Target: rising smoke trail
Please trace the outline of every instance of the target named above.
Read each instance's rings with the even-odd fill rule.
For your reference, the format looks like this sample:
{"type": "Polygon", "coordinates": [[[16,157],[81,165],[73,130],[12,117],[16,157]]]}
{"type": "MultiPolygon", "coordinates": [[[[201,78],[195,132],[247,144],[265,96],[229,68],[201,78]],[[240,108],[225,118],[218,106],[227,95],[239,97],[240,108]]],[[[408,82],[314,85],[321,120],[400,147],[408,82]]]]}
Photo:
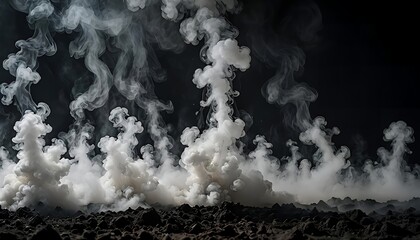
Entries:
{"type": "Polygon", "coordinates": [[[413,130],[403,122],[392,123],[384,132],[386,142],[391,140],[392,150],[380,149],[378,163],[367,161],[361,170],[352,167],[347,160],[350,153],[346,146],[337,150],[332,143],[332,137],[340,132],[337,128],[328,129],[324,117],[311,119],[308,113],[308,103],[315,100],[316,94],[301,84],[294,82],[293,71],[303,64],[303,51],[297,48],[291,48],[273,57],[280,68],[275,77],[268,82],[264,90],[268,101],[280,104],[293,103],[297,108],[295,125],[301,130],[300,142],[316,146],[317,150],[312,159],[303,159],[296,142],[288,141],[291,155],[285,165],[271,154],[271,145],[262,135],[254,139],[255,150],[247,154],[243,151],[244,121],[233,115],[232,103],[238,94],[232,86],[236,71],[246,71],[251,65],[250,48],[240,46],[236,38],[240,32],[223,17],[228,13],[237,13],[240,7],[236,0],[167,0],[87,1],[73,0],[63,2],[42,0],[36,1],[14,1],[10,2],[15,9],[28,14],[28,22],[34,25],[35,35],[28,40],[16,43],[22,50],[6,59],[4,66],[16,79],[12,84],[2,84],[3,104],[10,104],[14,99],[22,113],[22,118],[14,124],[16,135],[12,140],[17,151],[17,163],[12,160],[6,148],[0,148],[0,207],[14,210],[23,206],[36,207],[39,202],[51,207],[59,206],[71,210],[90,208],[94,210],[122,210],[139,207],[147,207],[153,204],[177,205],[185,203],[192,205],[217,205],[225,200],[250,205],[270,205],[274,203],[294,202],[309,203],[334,197],[371,198],[383,201],[391,199],[403,200],[420,196],[418,168],[411,169],[405,164],[404,155],[409,151],[406,145],[413,141],[413,130]],[[210,107],[208,127],[201,131],[195,126],[185,128],[179,140],[186,147],[179,157],[170,152],[173,142],[160,113],[174,111],[172,103],[160,101],[154,91],[154,83],[164,79],[151,43],[156,42],[161,49],[179,52],[184,48],[183,43],[167,40],[176,39],[173,28],[179,22],[179,34],[186,44],[203,45],[199,55],[206,66],[195,71],[192,82],[200,89],[206,88],[206,98],[200,102],[201,107],[210,107]],[[43,103],[35,104],[30,95],[29,87],[42,79],[36,71],[36,57],[55,54],[56,48],[49,29],[59,32],[77,33],[76,39],[70,43],[69,50],[72,57],[81,58],[92,75],[92,83],[86,91],[77,94],[69,107],[75,122],[68,132],[61,134],[48,145],[43,138],[53,130],[45,121],[49,114],[49,106],[43,103]],[[144,125],[125,107],[115,107],[110,111],[108,119],[118,134],[114,136],[102,136],[96,147],[92,142],[94,127],[86,118],[86,113],[102,107],[109,101],[110,92],[113,88],[146,114],[144,125]],[[153,143],[142,145],[137,136],[148,133],[153,143]],[[104,61],[102,56],[111,51],[114,61],[104,61]],[[155,25],[161,26],[169,33],[163,34],[155,25]],[[134,150],[140,148],[140,155],[134,150]]]}
{"type": "Polygon", "coordinates": [[[56,16],[53,16],[54,8],[49,1],[39,0],[37,1],[28,1],[24,2],[20,1],[12,1],[11,5],[19,11],[27,13],[27,21],[34,29],[34,35],[27,40],[20,40],[16,42],[16,47],[20,48],[19,52],[15,54],[10,54],[3,64],[4,69],[8,70],[11,75],[17,78],[15,81],[9,84],[1,84],[0,89],[1,94],[3,94],[2,103],[8,105],[12,103],[14,96],[18,107],[22,114],[27,110],[36,111],[36,105],[32,99],[29,90],[31,84],[35,84],[40,80],[40,76],[36,71],[37,66],[38,68],[37,58],[45,55],[49,56],[54,55],[57,49],[49,30],[49,18],[53,19],[56,16]]]}
{"type": "MultiPolygon", "coordinates": [[[[252,36],[252,48],[255,53],[256,57],[269,66],[276,69],[276,73],[265,83],[261,90],[262,93],[267,102],[271,104],[276,104],[282,107],[284,114],[284,124],[299,131],[304,131],[311,126],[311,118],[309,110],[310,103],[315,101],[317,97],[317,92],[306,84],[295,80],[296,73],[302,69],[305,63],[305,54],[303,50],[304,46],[312,44],[317,40],[317,33],[321,27],[322,18],[319,8],[315,3],[308,1],[304,1],[293,4],[286,4],[290,13],[281,19],[281,23],[276,28],[272,27],[263,31],[259,30],[252,36]],[[270,37],[262,37],[267,34],[270,37]]],[[[267,24],[263,18],[254,25],[254,29],[263,29],[267,24]]]]}

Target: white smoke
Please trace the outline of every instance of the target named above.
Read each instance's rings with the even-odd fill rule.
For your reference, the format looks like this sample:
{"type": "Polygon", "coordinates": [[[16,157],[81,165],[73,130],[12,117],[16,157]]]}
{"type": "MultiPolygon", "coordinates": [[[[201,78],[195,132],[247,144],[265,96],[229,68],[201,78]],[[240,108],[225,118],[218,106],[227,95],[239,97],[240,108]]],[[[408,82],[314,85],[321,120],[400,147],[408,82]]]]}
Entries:
{"type": "MultiPolygon", "coordinates": [[[[254,139],[255,150],[247,154],[240,139],[245,135],[243,119],[233,117],[232,101],[239,93],[233,89],[231,82],[235,76],[235,71],[246,71],[251,65],[250,49],[239,45],[236,39],[238,32],[223,16],[226,12],[235,13],[239,4],[233,0],[162,0],[127,0],[117,3],[110,1],[88,1],[73,0],[56,11],[50,1],[42,0],[30,4],[24,1],[11,1],[16,10],[28,13],[28,22],[35,25],[35,37],[20,43],[21,51],[5,60],[4,67],[17,78],[14,83],[2,85],[3,103],[10,104],[14,97],[23,112],[21,120],[15,123],[16,136],[12,140],[17,151],[17,162],[12,161],[5,147],[0,148],[0,207],[14,210],[24,206],[36,207],[39,202],[52,207],[59,206],[72,210],[83,209],[93,204],[100,210],[124,210],[129,208],[146,207],[156,203],[176,205],[187,203],[193,205],[215,205],[227,200],[248,205],[268,205],[294,201],[309,203],[336,197],[369,198],[385,201],[391,199],[404,200],[420,196],[417,169],[409,169],[403,157],[408,152],[407,143],[413,142],[413,130],[403,122],[392,123],[384,132],[384,139],[391,142],[392,150],[379,149],[379,162],[367,161],[362,171],[353,168],[347,160],[351,154],[346,146],[336,150],[331,138],[340,132],[337,128],[328,129],[324,118],[304,119],[304,127],[299,139],[302,143],[315,146],[317,150],[312,159],[304,159],[296,142],[288,141],[291,153],[284,163],[272,155],[270,143],[262,135],[254,139]],[[152,68],[154,55],[149,48],[147,35],[163,37],[159,31],[147,25],[156,3],[160,5],[163,18],[179,23],[179,32],[185,43],[195,45],[204,42],[200,57],[208,65],[195,71],[192,82],[200,89],[207,88],[207,97],[199,105],[211,108],[208,128],[201,131],[195,126],[185,128],[179,140],[186,147],[180,156],[171,154],[172,140],[159,112],[173,110],[172,104],[159,101],[153,91],[153,81],[161,80],[152,68]],[[86,67],[93,75],[93,83],[86,91],[76,96],[70,107],[75,123],[72,128],[48,145],[43,138],[53,130],[45,121],[50,111],[46,104],[34,105],[27,87],[40,81],[40,76],[36,71],[36,58],[43,55],[54,54],[55,48],[46,23],[52,17],[60,19],[53,24],[56,31],[78,32],[78,37],[70,45],[70,56],[84,59],[86,67]],[[102,137],[96,146],[90,142],[95,128],[85,121],[85,113],[102,107],[108,100],[110,90],[113,86],[129,101],[135,102],[147,115],[144,125],[125,108],[117,107],[111,110],[108,119],[119,134],[102,137]],[[108,66],[100,57],[109,49],[118,49],[118,56],[113,67],[108,66]],[[137,137],[141,134],[149,134],[154,144],[141,145],[137,137]]],[[[180,50],[179,45],[163,41],[158,44],[164,49],[180,50]]],[[[267,90],[276,92],[273,101],[280,101],[282,90],[275,87],[267,90]]],[[[306,102],[299,94],[293,97],[306,102]]]]}
{"type": "Polygon", "coordinates": [[[16,77],[15,81],[9,84],[3,83],[0,86],[0,92],[4,95],[1,102],[6,105],[12,104],[13,98],[16,98],[16,102],[22,114],[27,110],[36,111],[36,105],[32,99],[29,90],[31,84],[36,84],[40,79],[40,77],[36,70],[38,66],[37,58],[45,55],[50,56],[55,54],[57,50],[56,45],[50,33],[48,18],[53,14],[54,8],[49,1],[43,0],[36,0],[34,1],[11,1],[11,5],[18,10],[23,12],[28,13],[27,20],[34,28],[34,35],[30,38],[26,40],[20,40],[16,42],[16,47],[21,49],[18,53],[9,55],[7,59],[3,61],[3,67],[10,72],[11,75],[16,77]]]}

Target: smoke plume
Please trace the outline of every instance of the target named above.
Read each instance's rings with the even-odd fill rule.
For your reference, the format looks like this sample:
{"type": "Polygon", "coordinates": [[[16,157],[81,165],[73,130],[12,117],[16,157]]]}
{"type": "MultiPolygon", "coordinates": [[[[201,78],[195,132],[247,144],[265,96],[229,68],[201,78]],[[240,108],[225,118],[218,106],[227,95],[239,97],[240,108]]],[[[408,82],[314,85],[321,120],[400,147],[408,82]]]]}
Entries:
{"type": "MultiPolygon", "coordinates": [[[[391,149],[379,148],[377,161],[366,160],[362,168],[354,167],[349,163],[350,151],[346,146],[336,148],[332,141],[333,136],[339,134],[338,128],[328,128],[324,117],[310,118],[309,103],[314,102],[318,94],[305,84],[296,82],[294,73],[304,66],[305,54],[299,44],[275,37],[269,42],[254,40],[251,49],[242,45],[237,39],[240,31],[228,21],[227,15],[240,14],[241,4],[234,0],[126,0],[122,1],[106,0],[31,1],[9,0],[14,9],[27,14],[27,22],[35,33],[30,39],[17,41],[18,53],[9,55],[2,65],[16,80],[1,85],[2,103],[6,105],[15,103],[22,115],[14,124],[15,135],[11,140],[15,149],[0,148],[0,207],[14,210],[26,206],[36,208],[40,203],[51,208],[58,206],[70,210],[117,211],[157,204],[170,205],[215,205],[228,201],[257,206],[294,202],[309,203],[336,197],[347,197],[385,201],[392,199],[403,200],[420,197],[418,167],[409,167],[404,159],[410,151],[406,145],[414,141],[413,130],[402,121],[393,123],[384,132],[384,140],[391,143],[391,149]],[[291,155],[279,158],[272,154],[271,145],[262,134],[255,137],[253,151],[247,152],[241,139],[246,135],[245,126],[250,117],[244,113],[245,119],[235,116],[233,102],[240,93],[234,89],[235,73],[245,74],[252,64],[251,51],[255,51],[257,58],[267,59],[270,66],[277,68],[277,72],[263,87],[262,92],[268,103],[293,106],[286,116],[287,125],[301,132],[299,138],[286,142],[291,155]],[[170,133],[171,126],[166,124],[163,116],[177,110],[170,101],[159,98],[154,87],[167,79],[156,50],[178,52],[200,45],[200,58],[204,65],[191,76],[193,85],[206,92],[199,107],[210,109],[206,127],[190,126],[183,130],[178,140],[184,147],[178,156],[172,149],[176,140],[170,133]],[[50,142],[45,140],[53,128],[45,122],[51,112],[48,103],[35,103],[31,95],[30,87],[43,79],[37,71],[39,57],[54,55],[57,51],[53,34],[69,34],[73,39],[68,46],[69,56],[82,60],[87,70],[88,85],[84,89],[74,86],[72,100],[69,107],[74,123],[50,142]],[[306,158],[299,150],[300,144],[311,145],[317,149],[311,158],[306,158]],[[96,136],[99,128],[102,136],[96,136]]],[[[312,16],[302,22],[285,19],[286,23],[309,26],[306,30],[297,33],[300,43],[313,40],[321,21],[319,9],[314,5],[296,11],[307,11],[312,16]]],[[[0,126],[11,119],[3,120],[0,126]]]]}

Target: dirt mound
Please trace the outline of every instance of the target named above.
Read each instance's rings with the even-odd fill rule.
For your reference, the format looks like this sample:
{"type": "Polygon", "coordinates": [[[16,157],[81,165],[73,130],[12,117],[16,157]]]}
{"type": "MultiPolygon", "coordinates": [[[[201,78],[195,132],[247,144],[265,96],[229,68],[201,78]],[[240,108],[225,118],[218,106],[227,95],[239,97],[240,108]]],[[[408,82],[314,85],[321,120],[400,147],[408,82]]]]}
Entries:
{"type": "MultiPolygon", "coordinates": [[[[231,238],[240,239],[266,238],[271,239],[305,239],[329,237],[338,239],[345,238],[361,239],[366,238],[395,238],[410,237],[414,239],[420,238],[420,216],[412,206],[404,208],[398,203],[392,203],[381,204],[374,202],[369,202],[371,209],[378,207],[381,211],[367,213],[356,208],[345,212],[336,211],[346,205],[352,204],[356,206],[361,205],[360,201],[335,199],[317,204],[296,206],[292,204],[280,205],[276,204],[271,207],[248,207],[232,203],[225,203],[219,206],[208,207],[183,205],[178,207],[166,208],[158,207],[147,209],[128,210],[124,212],[105,212],[86,214],[79,211],[71,216],[62,216],[55,214],[42,215],[35,211],[28,208],[22,208],[14,212],[6,210],[0,210],[0,239],[189,239],[227,239],[231,238]],[[385,214],[381,213],[384,206],[388,210],[385,214]]],[[[61,211],[56,209],[55,213],[61,211]]]]}

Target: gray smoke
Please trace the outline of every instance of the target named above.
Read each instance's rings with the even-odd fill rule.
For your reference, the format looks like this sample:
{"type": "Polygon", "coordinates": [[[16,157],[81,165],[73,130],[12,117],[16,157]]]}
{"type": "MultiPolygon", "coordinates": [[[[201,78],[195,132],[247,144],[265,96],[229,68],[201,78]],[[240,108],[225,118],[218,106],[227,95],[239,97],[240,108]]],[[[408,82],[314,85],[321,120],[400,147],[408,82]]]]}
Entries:
{"type": "Polygon", "coordinates": [[[49,30],[49,22],[48,18],[54,18],[53,14],[54,8],[50,2],[51,1],[39,0],[36,1],[10,1],[11,4],[16,10],[27,13],[27,21],[34,30],[34,35],[30,38],[26,40],[20,40],[16,42],[16,47],[21,49],[18,53],[9,55],[8,59],[4,60],[3,65],[4,69],[8,70],[11,75],[17,78],[15,81],[9,84],[2,83],[0,87],[1,94],[3,94],[2,103],[6,105],[10,105],[15,97],[17,105],[22,114],[27,110],[36,111],[36,105],[33,100],[29,91],[31,84],[35,84],[41,79],[40,75],[36,72],[38,65],[37,58],[45,55],[49,56],[54,55],[57,49],[49,30]]]}
{"type": "MultiPolygon", "coordinates": [[[[303,131],[310,127],[311,118],[309,110],[309,104],[317,99],[317,93],[305,83],[300,83],[295,80],[295,75],[302,70],[305,63],[306,56],[302,48],[313,43],[317,40],[317,33],[321,27],[322,17],[318,6],[312,2],[308,1],[304,1],[290,6],[289,12],[286,16],[282,18],[277,28],[273,27],[263,32],[258,32],[252,36],[253,40],[253,49],[256,57],[276,70],[276,74],[265,83],[261,90],[263,95],[268,103],[281,105],[288,110],[283,111],[285,116],[284,122],[287,126],[303,131]]],[[[272,26],[269,23],[264,25],[272,26]]],[[[263,18],[260,23],[264,23],[263,18]]],[[[261,29],[266,26],[260,26],[261,29]]]]}

